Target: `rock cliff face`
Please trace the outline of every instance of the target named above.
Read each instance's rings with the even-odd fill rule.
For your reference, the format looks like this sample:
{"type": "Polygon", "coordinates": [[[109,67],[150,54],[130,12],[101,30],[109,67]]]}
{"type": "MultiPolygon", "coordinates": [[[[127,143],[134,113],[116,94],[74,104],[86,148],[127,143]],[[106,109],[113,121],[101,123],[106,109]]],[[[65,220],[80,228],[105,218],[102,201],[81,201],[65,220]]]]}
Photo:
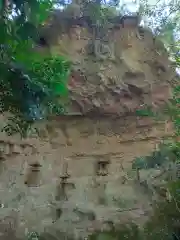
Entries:
{"type": "Polygon", "coordinates": [[[157,147],[163,138],[171,137],[172,133],[172,128],[165,129],[163,123],[154,124],[147,119],[138,119],[134,117],[128,117],[120,119],[92,119],[75,116],[77,117],[60,118],[47,123],[48,134],[44,135],[44,128],[42,125],[41,138],[33,137],[23,140],[16,136],[10,138],[5,136],[1,135],[0,144],[1,161],[0,162],[0,188],[1,192],[0,225],[0,239],[7,240],[15,235],[18,237],[23,237],[27,230],[41,232],[45,231],[45,239],[57,239],[65,233],[70,236],[79,237],[85,237],[94,231],[102,228],[104,224],[112,223],[116,226],[119,223],[126,223],[132,220],[139,224],[143,224],[146,220],[151,209],[152,200],[156,199],[156,195],[153,191],[152,186],[154,182],[152,177],[161,174],[159,169],[141,170],[139,179],[136,171],[132,170],[132,162],[135,157],[146,156],[157,147]],[[140,185],[144,180],[148,181],[146,186],[140,185]],[[66,128],[66,134],[63,133],[66,128]]]}
{"type": "MultiPolygon", "coordinates": [[[[50,240],[60,238],[64,239],[62,232],[77,237],[85,237],[96,229],[100,229],[105,222],[109,221],[115,224],[119,222],[127,222],[132,219],[141,224],[146,220],[154,194],[145,191],[149,185],[143,188],[139,179],[148,179],[152,182],[152,176],[159,174],[159,170],[140,172],[140,177],[132,169],[132,162],[134,158],[149,154],[158,144],[162,138],[171,137],[173,132],[172,124],[161,122],[157,123],[146,117],[136,117],[134,112],[144,104],[151,105],[155,108],[160,107],[166,102],[171,95],[170,87],[175,75],[168,58],[167,53],[161,43],[156,39],[150,31],[135,26],[111,28],[108,33],[108,41],[100,40],[99,49],[95,54],[89,51],[92,46],[92,33],[85,28],[76,26],[75,28],[70,28],[69,34],[60,35],[56,40],[56,45],[51,46],[51,51],[61,54],[66,54],[73,62],[73,68],[69,86],[71,102],[68,116],[55,117],[46,122],[37,124],[40,131],[39,136],[35,135],[23,140],[16,136],[10,138],[1,134],[0,143],[0,186],[1,194],[0,223],[0,240],[13,239],[14,234],[22,237],[27,228],[30,231],[46,231],[44,238],[50,240]],[[102,53],[104,44],[107,53],[102,53]]],[[[1,123],[5,120],[2,116],[1,123]]]]}
{"type": "Polygon", "coordinates": [[[63,29],[58,24],[57,19],[53,21],[49,28],[47,27],[45,37],[50,46],[52,52],[66,55],[73,62],[72,73],[69,85],[71,104],[69,112],[75,112],[80,114],[97,115],[109,114],[119,116],[126,115],[144,106],[151,106],[156,109],[162,106],[172,94],[170,88],[175,76],[175,71],[171,68],[171,63],[168,59],[168,54],[162,43],[152,34],[151,30],[137,26],[135,19],[129,19],[125,17],[119,24],[105,26],[100,28],[98,37],[94,35],[94,30],[91,28],[79,26],[75,23],[68,27],[68,32],[62,34],[59,29],[63,29]],[[54,40],[51,39],[54,33],[54,40]]]}

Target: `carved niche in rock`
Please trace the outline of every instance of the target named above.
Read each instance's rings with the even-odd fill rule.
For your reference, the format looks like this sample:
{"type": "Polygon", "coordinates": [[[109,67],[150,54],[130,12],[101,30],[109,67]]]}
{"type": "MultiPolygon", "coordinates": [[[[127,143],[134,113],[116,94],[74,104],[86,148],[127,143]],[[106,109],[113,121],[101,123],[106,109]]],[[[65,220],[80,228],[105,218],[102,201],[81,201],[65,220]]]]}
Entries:
{"type": "Polygon", "coordinates": [[[24,184],[25,184],[29,187],[37,187],[41,184],[40,179],[41,181],[41,174],[40,169],[42,166],[39,162],[35,162],[31,164],[29,164],[29,165],[26,177],[24,184]]]}

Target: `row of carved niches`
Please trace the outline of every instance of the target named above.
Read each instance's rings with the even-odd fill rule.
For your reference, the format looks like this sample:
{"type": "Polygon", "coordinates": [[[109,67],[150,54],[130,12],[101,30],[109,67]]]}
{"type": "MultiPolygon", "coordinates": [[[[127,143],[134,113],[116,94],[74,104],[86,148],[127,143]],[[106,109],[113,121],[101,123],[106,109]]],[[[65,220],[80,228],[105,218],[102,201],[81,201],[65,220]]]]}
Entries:
{"type": "Polygon", "coordinates": [[[29,187],[36,187],[41,185],[41,169],[42,165],[37,161],[36,162],[29,164],[25,178],[24,184],[25,184],[29,187]]]}
{"type": "MultiPolygon", "coordinates": [[[[61,174],[57,180],[56,186],[56,190],[54,194],[54,199],[55,201],[53,205],[55,206],[55,216],[53,217],[53,221],[57,221],[61,216],[63,214],[63,210],[62,206],[64,202],[68,201],[72,191],[76,189],[76,185],[74,180],[73,180],[68,172],[68,164],[65,160],[62,170],[61,174]]],[[[100,157],[96,164],[95,162],[94,170],[95,178],[92,185],[91,187],[97,190],[97,194],[95,194],[95,195],[97,199],[97,203],[100,204],[104,205],[106,202],[106,197],[105,193],[106,185],[106,181],[103,181],[103,177],[108,175],[108,171],[107,167],[110,163],[110,158],[102,159],[100,157]]],[[[32,163],[34,164],[30,164],[27,173],[25,181],[25,183],[29,187],[37,187],[41,185],[41,169],[42,165],[37,162],[32,163]]],[[[95,216],[88,212],[86,213],[81,213],[81,211],[77,209],[73,209],[74,213],[79,214],[85,218],[93,220],[95,219],[95,216]]]]}
{"type": "MultiPolygon", "coordinates": [[[[66,188],[70,188],[74,189],[75,187],[74,183],[69,180],[71,176],[68,172],[68,161],[65,161],[63,164],[62,173],[59,177],[58,183],[56,200],[61,200],[61,198],[65,199],[67,198],[65,192],[66,188]]],[[[34,161],[34,162],[29,164],[27,169],[24,183],[28,186],[31,187],[36,187],[41,185],[41,175],[42,163],[41,165],[38,161],[34,161]]],[[[108,169],[110,162],[111,164],[110,157],[110,156],[106,155],[108,156],[99,156],[94,163],[94,172],[92,172],[92,176],[107,176],[109,173],[108,169]]]]}
{"type": "MultiPolygon", "coordinates": [[[[103,204],[103,199],[105,199],[103,196],[105,193],[106,185],[108,180],[107,176],[109,175],[109,170],[108,168],[111,163],[109,157],[103,158],[98,157],[100,158],[95,162],[94,167],[94,175],[92,175],[92,187],[94,188],[98,188],[98,191],[101,196],[99,196],[99,204],[103,204]]],[[[68,162],[64,162],[62,172],[57,181],[55,197],[55,201],[68,201],[68,192],[73,190],[76,189],[76,183],[75,185],[76,180],[72,178],[68,171],[68,162]]],[[[24,183],[29,187],[36,187],[41,186],[41,169],[42,165],[38,162],[34,162],[34,163],[29,165],[29,167],[27,171],[26,178],[24,183]]],[[[125,172],[123,167],[122,167],[120,168],[119,169],[119,183],[123,185],[127,183],[129,179],[128,175],[125,172]]],[[[141,182],[140,170],[136,168],[136,175],[132,178],[138,182],[141,182]]],[[[109,181],[112,177],[112,172],[110,177],[109,181]]]]}
{"type": "Polygon", "coordinates": [[[0,160],[3,161],[9,158],[11,158],[15,157],[20,154],[30,155],[36,152],[36,148],[32,145],[27,143],[16,143],[15,141],[5,140],[0,140],[0,160]]]}
{"type": "MultiPolygon", "coordinates": [[[[64,202],[69,201],[69,196],[71,196],[72,192],[78,188],[79,183],[74,180],[71,176],[68,169],[68,160],[66,160],[63,165],[58,178],[56,186],[56,191],[53,193],[55,201],[54,207],[55,211],[55,215],[53,215],[53,220],[56,221],[61,218],[62,214],[65,214],[63,206],[64,202]]],[[[107,194],[106,189],[108,181],[107,176],[108,178],[108,168],[112,162],[108,156],[102,159],[100,156],[95,159],[97,160],[94,164],[94,181],[92,186],[97,192],[93,195],[97,199],[96,204],[106,206],[107,204],[107,194]]],[[[26,177],[25,182],[29,187],[35,187],[40,186],[42,166],[39,162],[30,163],[27,173],[26,177]]],[[[85,212],[80,209],[74,207],[73,212],[81,217],[78,218],[83,219],[94,220],[96,217],[95,211],[91,211],[87,209],[85,212]]],[[[136,173],[134,177],[135,183],[139,185],[140,188],[149,188],[149,192],[153,188],[152,184],[148,183],[144,183],[144,182],[141,176],[141,172],[137,169],[136,173]]],[[[126,180],[127,186],[131,183],[127,178],[126,180]]],[[[126,183],[119,182],[119,185],[126,183]]],[[[120,186],[119,191],[122,190],[120,186]]],[[[118,174],[120,175],[120,169],[118,174]]],[[[41,192],[40,188],[38,192],[41,192]]],[[[121,171],[123,171],[122,167],[121,171]]]]}

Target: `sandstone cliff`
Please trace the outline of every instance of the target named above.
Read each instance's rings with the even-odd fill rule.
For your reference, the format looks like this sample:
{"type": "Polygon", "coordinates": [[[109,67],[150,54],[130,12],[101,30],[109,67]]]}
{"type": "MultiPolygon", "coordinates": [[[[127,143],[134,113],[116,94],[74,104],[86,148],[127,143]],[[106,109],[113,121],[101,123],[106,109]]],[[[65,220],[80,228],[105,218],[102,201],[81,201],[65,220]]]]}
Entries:
{"type": "Polygon", "coordinates": [[[49,44],[52,53],[66,55],[73,63],[71,78],[69,82],[69,86],[71,103],[68,109],[70,113],[86,115],[102,115],[107,114],[119,116],[131,114],[141,107],[147,106],[151,106],[155,109],[162,106],[168,99],[171,95],[171,87],[176,75],[171,63],[168,58],[168,54],[162,43],[153,34],[150,29],[145,29],[137,25],[136,19],[125,17],[114,23],[109,24],[100,28],[98,36],[95,36],[93,26],[89,26],[85,19],[86,25],[81,22],[77,21],[70,23],[63,33],[62,28],[61,13],[56,12],[56,14],[44,31],[43,36],[45,40],[49,44]]]}
{"type": "MultiPolygon", "coordinates": [[[[31,231],[45,232],[41,239],[66,239],[67,235],[84,238],[97,229],[101,229],[104,223],[116,224],[133,220],[140,224],[144,223],[151,209],[150,205],[157,196],[153,189],[152,182],[153,176],[158,176],[160,170],[156,169],[149,171],[140,171],[140,177],[132,169],[132,162],[134,158],[149,154],[163,139],[172,135],[172,126],[169,122],[166,128],[162,122],[157,123],[148,118],[139,118],[135,116],[135,111],[143,105],[151,105],[156,109],[162,106],[171,95],[171,86],[175,78],[175,72],[171,66],[167,53],[161,42],[155,38],[150,30],[144,29],[133,24],[122,24],[111,25],[103,38],[94,40],[91,29],[73,24],[62,34],[60,23],[53,29],[53,25],[47,26],[45,40],[49,43],[51,52],[57,54],[63,54],[69,57],[73,63],[72,73],[69,81],[70,103],[67,116],[60,116],[46,122],[46,135],[43,122],[39,124],[40,136],[32,136],[25,140],[20,139],[19,136],[8,137],[1,134],[0,143],[0,186],[1,190],[0,227],[0,240],[16,239],[15,236],[24,237],[26,230],[31,231]],[[94,44],[97,44],[97,51],[94,51],[94,44]],[[149,182],[144,185],[144,180],[149,182]],[[141,179],[143,184],[139,184],[141,179]]],[[[39,50],[46,51],[45,47],[39,47],[39,50]]]]}

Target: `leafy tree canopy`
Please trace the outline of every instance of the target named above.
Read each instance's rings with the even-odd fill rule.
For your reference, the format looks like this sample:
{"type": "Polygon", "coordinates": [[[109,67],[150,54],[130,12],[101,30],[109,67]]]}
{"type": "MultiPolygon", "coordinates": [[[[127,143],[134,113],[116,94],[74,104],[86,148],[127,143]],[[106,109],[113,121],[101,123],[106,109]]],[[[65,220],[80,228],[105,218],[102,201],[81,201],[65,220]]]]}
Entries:
{"type": "Polygon", "coordinates": [[[0,82],[1,87],[0,102],[0,108],[1,112],[11,112],[16,118],[21,119],[19,123],[24,121],[28,122],[28,125],[37,120],[44,118],[50,113],[59,112],[63,113],[64,109],[63,97],[67,97],[67,81],[70,68],[70,62],[63,57],[57,56],[52,56],[49,54],[43,55],[43,56],[36,51],[34,42],[38,39],[38,28],[47,18],[53,6],[51,1],[45,0],[40,1],[36,0],[30,1],[17,0],[15,1],[1,1],[1,11],[0,26],[1,30],[0,43],[0,69],[1,73],[0,82]],[[62,98],[60,103],[57,98],[62,98]]]}

